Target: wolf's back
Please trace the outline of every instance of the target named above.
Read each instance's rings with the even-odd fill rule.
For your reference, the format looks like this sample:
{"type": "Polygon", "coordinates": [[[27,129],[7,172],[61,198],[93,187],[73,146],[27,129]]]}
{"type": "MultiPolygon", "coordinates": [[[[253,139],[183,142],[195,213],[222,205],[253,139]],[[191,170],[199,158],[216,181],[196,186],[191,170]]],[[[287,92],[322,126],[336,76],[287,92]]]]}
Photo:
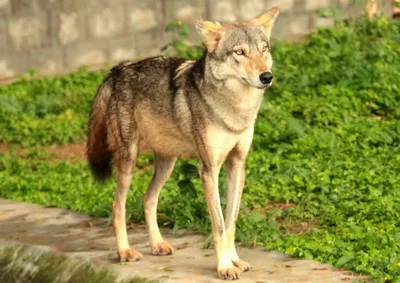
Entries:
{"type": "Polygon", "coordinates": [[[89,164],[92,172],[95,178],[100,181],[104,180],[110,177],[112,173],[112,152],[108,151],[107,138],[106,113],[111,94],[113,89],[114,81],[112,73],[103,81],[105,82],[99,87],[92,105],[88,127],[87,154],[89,164]]]}

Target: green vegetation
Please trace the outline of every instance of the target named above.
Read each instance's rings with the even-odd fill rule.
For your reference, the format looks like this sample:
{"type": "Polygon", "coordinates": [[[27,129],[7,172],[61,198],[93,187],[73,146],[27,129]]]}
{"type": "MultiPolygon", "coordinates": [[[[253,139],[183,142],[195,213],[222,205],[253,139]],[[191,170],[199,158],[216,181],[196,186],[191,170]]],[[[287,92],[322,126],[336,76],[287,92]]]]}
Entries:
{"type": "Polygon", "coordinates": [[[99,72],[88,73],[83,67],[81,71],[65,76],[51,77],[39,79],[29,78],[23,78],[19,81],[11,85],[0,87],[0,141],[10,143],[16,143],[26,146],[30,146],[38,144],[52,144],[56,143],[63,144],[76,141],[81,140],[85,137],[88,114],[87,114],[96,89],[101,82],[105,73],[99,72]]]}
{"type": "Polygon", "coordinates": [[[123,283],[155,283],[158,281],[154,281],[136,277],[132,279],[122,281],[117,279],[117,275],[106,269],[94,270],[90,264],[70,257],[62,256],[58,256],[44,251],[37,248],[17,245],[9,247],[0,250],[0,282],[5,283],[13,283],[17,282],[24,283],[59,283],[63,282],[78,283],[114,283],[118,282],[123,283]]]}
{"type": "MultiPolygon", "coordinates": [[[[369,22],[364,19],[337,23],[336,28],[323,28],[309,36],[305,44],[274,41],[273,45],[275,85],[267,93],[257,122],[254,142],[247,164],[247,180],[238,225],[237,240],[283,251],[294,256],[318,260],[371,275],[383,282],[400,280],[400,88],[400,22],[389,22],[380,16],[375,22],[369,22]]],[[[24,79],[12,85],[0,87],[0,140],[26,146],[77,141],[84,137],[90,102],[104,73],[81,71],[67,76],[38,79],[24,79]]],[[[115,182],[110,180],[103,185],[94,184],[84,161],[75,163],[61,162],[48,155],[40,148],[20,149],[16,147],[0,157],[0,197],[57,206],[109,217],[115,182]]],[[[178,228],[184,227],[207,233],[210,229],[208,216],[194,161],[181,161],[161,194],[159,217],[160,225],[178,228]]],[[[135,174],[127,205],[130,220],[143,221],[141,196],[150,179],[152,169],[145,166],[152,160],[148,155],[140,159],[140,169],[135,174]]],[[[185,38],[172,44],[179,56],[199,56],[198,47],[186,47],[185,38]]],[[[221,179],[221,192],[225,192],[224,175],[221,179]]],[[[180,28],[179,22],[169,29],[180,28]]]]}

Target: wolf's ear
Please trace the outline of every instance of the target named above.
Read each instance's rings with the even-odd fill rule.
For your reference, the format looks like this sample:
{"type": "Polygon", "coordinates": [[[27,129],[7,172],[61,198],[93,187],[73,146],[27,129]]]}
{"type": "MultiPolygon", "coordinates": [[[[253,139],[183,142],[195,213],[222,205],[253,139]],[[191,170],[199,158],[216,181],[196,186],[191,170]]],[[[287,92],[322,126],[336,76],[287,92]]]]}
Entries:
{"type": "Polygon", "coordinates": [[[271,33],[272,27],[275,21],[279,14],[279,8],[280,7],[276,6],[272,8],[267,12],[257,17],[252,21],[254,21],[258,24],[262,25],[264,27],[268,37],[270,37],[271,33]]]}
{"type": "Polygon", "coordinates": [[[216,48],[221,37],[222,33],[222,28],[221,24],[208,21],[198,21],[196,25],[196,28],[199,34],[201,35],[203,43],[204,43],[209,53],[212,53],[216,48]]]}

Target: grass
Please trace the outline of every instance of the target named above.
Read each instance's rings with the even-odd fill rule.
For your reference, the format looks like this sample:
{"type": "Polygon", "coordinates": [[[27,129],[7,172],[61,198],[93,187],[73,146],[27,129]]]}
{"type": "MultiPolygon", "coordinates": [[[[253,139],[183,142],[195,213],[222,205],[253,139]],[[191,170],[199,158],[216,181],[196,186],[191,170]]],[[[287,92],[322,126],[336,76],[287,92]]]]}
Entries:
{"type": "MultiPolygon", "coordinates": [[[[354,21],[338,22],[336,28],[323,28],[309,36],[303,44],[274,41],[273,46],[275,85],[267,93],[257,121],[253,146],[247,161],[247,179],[238,224],[237,240],[281,251],[302,258],[314,259],[370,275],[380,282],[395,282],[400,280],[400,124],[400,23],[380,17],[371,23],[362,18],[354,21]]],[[[24,79],[12,85],[0,87],[0,140],[28,148],[24,150],[12,149],[0,156],[0,197],[62,207],[102,216],[109,216],[115,184],[112,180],[100,185],[93,183],[85,161],[72,163],[55,160],[38,146],[72,142],[84,139],[90,103],[105,72],[90,73],[82,70],[71,75],[38,79],[24,79]]],[[[209,219],[196,167],[196,160],[183,160],[178,163],[175,171],[160,196],[159,219],[160,225],[175,228],[188,228],[205,233],[210,231],[209,219]]],[[[145,165],[151,162],[151,156],[144,156],[138,161],[143,169],[135,173],[128,199],[128,218],[143,222],[142,194],[150,180],[152,170],[145,165]]],[[[176,23],[168,28],[177,29],[181,38],[171,44],[177,55],[194,58],[200,55],[199,48],[185,45],[185,28],[176,23]]],[[[220,188],[223,196],[226,188],[222,174],[220,188]]]]}
{"type": "Polygon", "coordinates": [[[95,270],[90,264],[74,258],[63,256],[58,256],[54,254],[42,251],[37,248],[20,245],[14,245],[0,250],[0,282],[5,283],[13,283],[17,282],[24,283],[59,283],[63,282],[78,283],[154,283],[159,282],[137,277],[127,280],[119,280],[116,274],[109,270],[103,268],[95,270]]]}

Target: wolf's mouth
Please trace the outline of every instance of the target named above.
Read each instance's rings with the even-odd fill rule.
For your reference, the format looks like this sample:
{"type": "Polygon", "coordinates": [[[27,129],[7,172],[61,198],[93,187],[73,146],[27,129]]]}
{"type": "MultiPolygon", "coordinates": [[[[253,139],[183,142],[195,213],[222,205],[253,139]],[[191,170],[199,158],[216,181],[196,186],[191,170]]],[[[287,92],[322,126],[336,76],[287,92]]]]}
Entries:
{"type": "Polygon", "coordinates": [[[246,78],[242,77],[240,77],[240,79],[243,83],[247,84],[251,84],[250,83],[246,78]]]}
{"type": "Polygon", "coordinates": [[[271,83],[264,85],[260,87],[256,87],[260,89],[265,89],[271,87],[272,85],[272,81],[271,83]]]}
{"type": "Polygon", "coordinates": [[[254,85],[251,83],[250,82],[250,81],[243,77],[239,77],[240,80],[245,84],[247,84],[256,88],[261,89],[265,89],[271,86],[272,84],[272,82],[268,84],[264,85],[264,84],[260,86],[261,85],[254,85]]]}

